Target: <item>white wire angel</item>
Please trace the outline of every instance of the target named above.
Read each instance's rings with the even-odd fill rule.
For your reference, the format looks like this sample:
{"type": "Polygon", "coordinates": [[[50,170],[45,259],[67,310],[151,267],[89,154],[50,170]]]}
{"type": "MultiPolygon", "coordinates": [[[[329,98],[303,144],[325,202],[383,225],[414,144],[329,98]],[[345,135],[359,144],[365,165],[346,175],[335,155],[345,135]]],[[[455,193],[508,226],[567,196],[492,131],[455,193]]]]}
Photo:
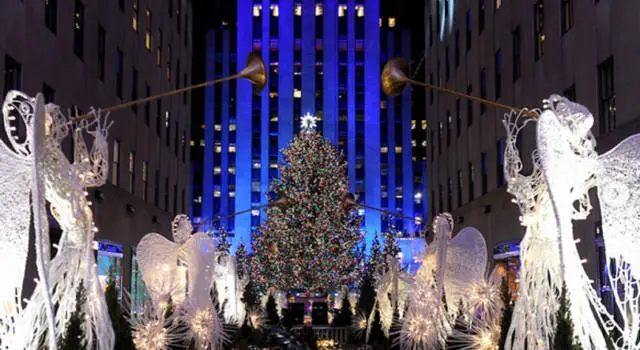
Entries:
{"type": "MultiPolygon", "coordinates": [[[[604,243],[609,264],[607,270],[612,286],[615,302],[622,319],[622,330],[616,325],[610,313],[599,304],[595,311],[607,335],[612,336],[614,331],[622,335],[613,341],[617,349],[640,348],[640,314],[638,279],[640,272],[640,259],[634,248],[638,242],[640,222],[637,211],[640,182],[640,134],[630,136],[605,154],[598,156],[595,150],[595,140],[590,130],[594,122],[592,114],[583,106],[553,94],[545,103],[547,109],[541,115],[538,124],[538,144],[541,162],[554,210],[554,218],[560,234],[561,268],[568,287],[576,281],[576,276],[584,273],[582,267],[574,263],[579,258],[574,250],[572,218],[585,219],[591,208],[587,191],[596,185],[602,215],[604,243]],[[577,210],[574,203],[579,200],[577,210]]],[[[577,296],[568,289],[577,335],[583,347],[605,348],[605,338],[597,324],[579,318],[589,310],[575,310],[574,301],[577,296]],[[577,320],[573,313],[578,313],[577,320]]]]}
{"type": "Polygon", "coordinates": [[[153,309],[162,313],[170,299],[175,306],[178,319],[188,325],[187,339],[192,339],[196,349],[219,348],[226,338],[224,328],[211,299],[211,295],[215,265],[215,247],[211,238],[200,232],[191,235],[193,229],[187,215],[177,215],[172,224],[174,243],[157,233],[149,233],[142,238],[137,247],[138,261],[143,279],[151,297],[153,309]]]}
{"type": "Polygon", "coordinates": [[[464,228],[452,239],[453,220],[450,214],[445,213],[437,216],[434,221],[434,241],[428,246],[423,263],[416,275],[413,289],[409,299],[409,306],[400,332],[402,347],[412,349],[440,349],[452,331],[453,323],[461,312],[466,319],[471,319],[475,311],[470,308],[471,299],[466,297],[472,294],[474,289],[484,278],[487,255],[486,243],[481,233],[473,227],[464,228]]]}
{"type": "MultiPolygon", "coordinates": [[[[58,106],[50,104],[46,106],[45,119],[46,136],[45,141],[46,158],[43,158],[43,167],[46,199],[50,202],[52,215],[58,222],[63,232],[57,247],[58,251],[54,258],[47,264],[50,283],[52,303],[57,306],[56,325],[58,332],[63,331],[76,306],[75,292],[81,282],[87,292],[87,303],[82,307],[86,316],[83,325],[85,345],[90,348],[95,345],[98,349],[112,349],[114,342],[114,335],[104,295],[99,282],[92,248],[94,235],[98,231],[95,225],[86,190],[89,187],[99,187],[105,183],[108,172],[108,149],[107,138],[110,122],[97,111],[92,110],[93,117],[90,122],[85,119],[78,124],[73,135],[74,149],[74,162],[69,162],[61,148],[61,141],[69,135],[71,120],[61,112],[58,106]],[[90,153],[85,143],[83,131],[94,137],[90,153]]],[[[26,324],[36,329],[42,329],[48,297],[37,288],[26,308],[26,324]]],[[[35,347],[38,341],[37,336],[27,344],[27,348],[35,347]]]]}
{"type": "MultiPolygon", "coordinates": [[[[96,230],[85,192],[86,187],[101,186],[106,179],[108,154],[106,138],[109,125],[99,112],[93,111],[93,122],[83,121],[79,123],[74,138],[76,149],[74,163],[68,161],[61,148],[61,142],[68,135],[70,120],[53,104],[45,107],[40,94],[34,100],[19,92],[9,92],[3,108],[6,136],[3,150],[14,153],[3,152],[3,165],[14,165],[17,177],[6,182],[14,187],[1,192],[3,196],[17,194],[12,211],[24,210],[29,201],[23,195],[33,189],[32,199],[34,212],[36,263],[40,279],[24,310],[18,300],[14,299],[12,320],[8,323],[11,335],[7,337],[3,334],[3,347],[35,349],[41,346],[41,339],[46,336],[50,348],[56,348],[56,334],[63,334],[66,324],[76,307],[75,291],[82,282],[87,292],[87,303],[82,307],[86,316],[82,326],[84,333],[83,341],[87,347],[95,347],[100,350],[113,348],[114,336],[104,296],[99,286],[92,249],[93,236],[96,230]],[[50,258],[48,228],[45,211],[45,199],[50,202],[53,215],[63,230],[54,259],[50,258]],[[83,137],[83,131],[87,131],[94,139],[92,150],[88,153],[83,137]],[[25,161],[30,165],[32,172],[30,179],[25,172],[25,161]],[[21,125],[27,138],[21,139],[17,128],[21,125]],[[23,188],[18,187],[21,181],[23,188]]],[[[23,278],[28,228],[25,224],[24,217],[30,215],[28,210],[19,215],[15,224],[10,224],[11,214],[3,217],[0,223],[3,229],[2,250],[12,245],[16,249],[9,258],[22,267],[9,277],[11,285],[9,296],[19,297],[20,290],[15,283],[23,278]],[[11,234],[6,234],[5,228],[16,230],[11,234]]],[[[3,169],[0,176],[7,177],[9,169],[3,169]]],[[[3,295],[3,303],[8,306],[7,295],[3,295]]]]}
{"type": "Polygon", "coordinates": [[[374,304],[374,308],[368,318],[366,338],[368,340],[375,314],[376,308],[379,312],[382,329],[387,338],[392,326],[394,312],[397,308],[401,319],[403,316],[405,307],[413,284],[413,280],[412,276],[401,268],[399,259],[387,256],[389,269],[385,272],[382,268],[375,288],[376,292],[376,298],[374,304]]]}

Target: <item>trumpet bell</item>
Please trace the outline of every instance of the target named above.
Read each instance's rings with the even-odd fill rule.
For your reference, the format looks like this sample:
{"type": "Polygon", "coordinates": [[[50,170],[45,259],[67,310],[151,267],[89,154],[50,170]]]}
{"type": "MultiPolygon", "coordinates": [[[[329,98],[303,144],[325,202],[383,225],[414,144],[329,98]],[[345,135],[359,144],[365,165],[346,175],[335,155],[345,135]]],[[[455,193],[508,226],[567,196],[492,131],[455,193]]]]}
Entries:
{"type": "Polygon", "coordinates": [[[240,77],[244,78],[251,82],[254,86],[254,93],[259,95],[266,85],[266,70],[264,62],[260,56],[260,55],[254,52],[252,52],[248,55],[245,68],[239,73],[240,77]]]}
{"type": "Polygon", "coordinates": [[[385,94],[391,97],[401,94],[409,83],[408,75],[409,73],[409,66],[407,62],[404,58],[395,58],[388,61],[384,67],[382,72],[381,79],[382,89],[385,94]]]}

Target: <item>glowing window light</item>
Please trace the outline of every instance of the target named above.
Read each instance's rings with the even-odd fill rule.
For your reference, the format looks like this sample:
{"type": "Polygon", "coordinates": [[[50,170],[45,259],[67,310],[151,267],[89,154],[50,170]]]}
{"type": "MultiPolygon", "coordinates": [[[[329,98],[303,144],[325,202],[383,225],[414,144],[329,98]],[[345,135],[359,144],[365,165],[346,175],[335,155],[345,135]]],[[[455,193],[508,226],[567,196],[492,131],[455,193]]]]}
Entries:
{"type": "Polygon", "coordinates": [[[293,96],[295,98],[301,98],[301,90],[297,89],[294,89],[293,96]]]}
{"type": "Polygon", "coordinates": [[[273,17],[278,17],[279,15],[279,9],[278,5],[271,5],[270,7],[272,14],[273,17]]]}
{"type": "Polygon", "coordinates": [[[397,153],[401,153],[402,151],[402,146],[396,146],[395,148],[395,152],[397,153]]]}
{"type": "Polygon", "coordinates": [[[259,216],[260,214],[260,210],[256,209],[255,209],[251,211],[251,215],[254,216],[259,216]]]}
{"type": "Polygon", "coordinates": [[[357,17],[364,17],[364,6],[362,5],[356,5],[355,9],[356,11],[357,17]]]}
{"type": "Polygon", "coordinates": [[[235,167],[231,167],[228,169],[229,173],[230,174],[235,175],[235,167]]]}
{"type": "Polygon", "coordinates": [[[221,172],[221,168],[219,166],[215,166],[217,167],[214,167],[214,174],[220,174],[221,172]]]}
{"type": "Polygon", "coordinates": [[[234,145],[230,145],[228,150],[229,150],[230,153],[235,153],[236,151],[236,146],[234,145]]]}
{"type": "Polygon", "coordinates": [[[294,14],[297,16],[301,16],[302,12],[302,6],[300,4],[296,4],[294,8],[294,14]]]}
{"type": "Polygon", "coordinates": [[[382,153],[387,153],[388,151],[388,147],[384,146],[383,147],[382,146],[380,150],[381,152],[382,153]]]}
{"type": "Polygon", "coordinates": [[[214,130],[217,131],[221,131],[221,125],[219,124],[215,124],[214,126],[214,130]]]}
{"type": "Polygon", "coordinates": [[[395,17],[389,17],[388,20],[388,27],[390,28],[394,28],[396,25],[396,21],[395,17]]]}
{"type": "Polygon", "coordinates": [[[255,17],[259,17],[261,14],[262,6],[260,5],[254,5],[253,8],[253,16],[255,17]]]}
{"type": "Polygon", "coordinates": [[[340,17],[344,17],[347,9],[347,5],[339,5],[338,10],[338,16],[340,17]]]}
{"type": "Polygon", "coordinates": [[[219,189],[215,189],[213,195],[213,196],[217,198],[220,197],[220,193],[221,194],[219,189]]]}
{"type": "Polygon", "coordinates": [[[315,16],[322,16],[323,14],[323,8],[322,4],[316,4],[315,9],[315,16]]]}
{"type": "Polygon", "coordinates": [[[230,193],[229,191],[229,197],[231,198],[235,198],[235,191],[231,191],[230,193]]]}

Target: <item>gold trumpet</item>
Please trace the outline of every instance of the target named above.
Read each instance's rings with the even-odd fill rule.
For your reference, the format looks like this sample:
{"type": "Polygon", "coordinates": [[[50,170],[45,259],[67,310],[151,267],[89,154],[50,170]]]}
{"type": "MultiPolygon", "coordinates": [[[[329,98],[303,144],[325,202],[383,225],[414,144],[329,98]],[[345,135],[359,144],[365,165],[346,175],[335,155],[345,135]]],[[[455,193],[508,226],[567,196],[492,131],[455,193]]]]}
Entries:
{"type": "Polygon", "coordinates": [[[424,87],[436,91],[448,94],[467,99],[495,107],[518,112],[522,112],[526,115],[533,118],[537,118],[537,114],[533,112],[480,98],[466,94],[453,90],[414,80],[408,77],[409,73],[409,65],[403,57],[390,59],[384,66],[381,76],[381,83],[383,92],[390,97],[396,96],[402,93],[409,84],[424,87]]]}
{"type": "MultiPolygon", "coordinates": [[[[255,94],[259,94],[264,88],[266,84],[266,70],[264,62],[258,53],[252,52],[248,55],[245,67],[239,73],[229,76],[178,89],[155,95],[132,101],[102,109],[103,112],[110,112],[149,102],[162,98],[205,87],[223,82],[241,78],[247,80],[253,85],[255,94]]],[[[89,113],[72,118],[73,123],[83,119],[92,118],[94,114],[89,113]]]]}

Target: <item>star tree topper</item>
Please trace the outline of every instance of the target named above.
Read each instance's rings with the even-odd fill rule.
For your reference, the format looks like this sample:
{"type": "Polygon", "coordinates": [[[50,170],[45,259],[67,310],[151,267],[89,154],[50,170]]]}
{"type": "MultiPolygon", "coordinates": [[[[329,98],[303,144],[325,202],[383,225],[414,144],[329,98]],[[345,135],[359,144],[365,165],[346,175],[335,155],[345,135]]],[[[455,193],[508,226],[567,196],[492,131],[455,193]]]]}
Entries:
{"type": "Polygon", "coordinates": [[[307,112],[301,119],[301,129],[306,133],[310,134],[311,133],[315,133],[315,130],[317,126],[317,117],[307,112]]]}

